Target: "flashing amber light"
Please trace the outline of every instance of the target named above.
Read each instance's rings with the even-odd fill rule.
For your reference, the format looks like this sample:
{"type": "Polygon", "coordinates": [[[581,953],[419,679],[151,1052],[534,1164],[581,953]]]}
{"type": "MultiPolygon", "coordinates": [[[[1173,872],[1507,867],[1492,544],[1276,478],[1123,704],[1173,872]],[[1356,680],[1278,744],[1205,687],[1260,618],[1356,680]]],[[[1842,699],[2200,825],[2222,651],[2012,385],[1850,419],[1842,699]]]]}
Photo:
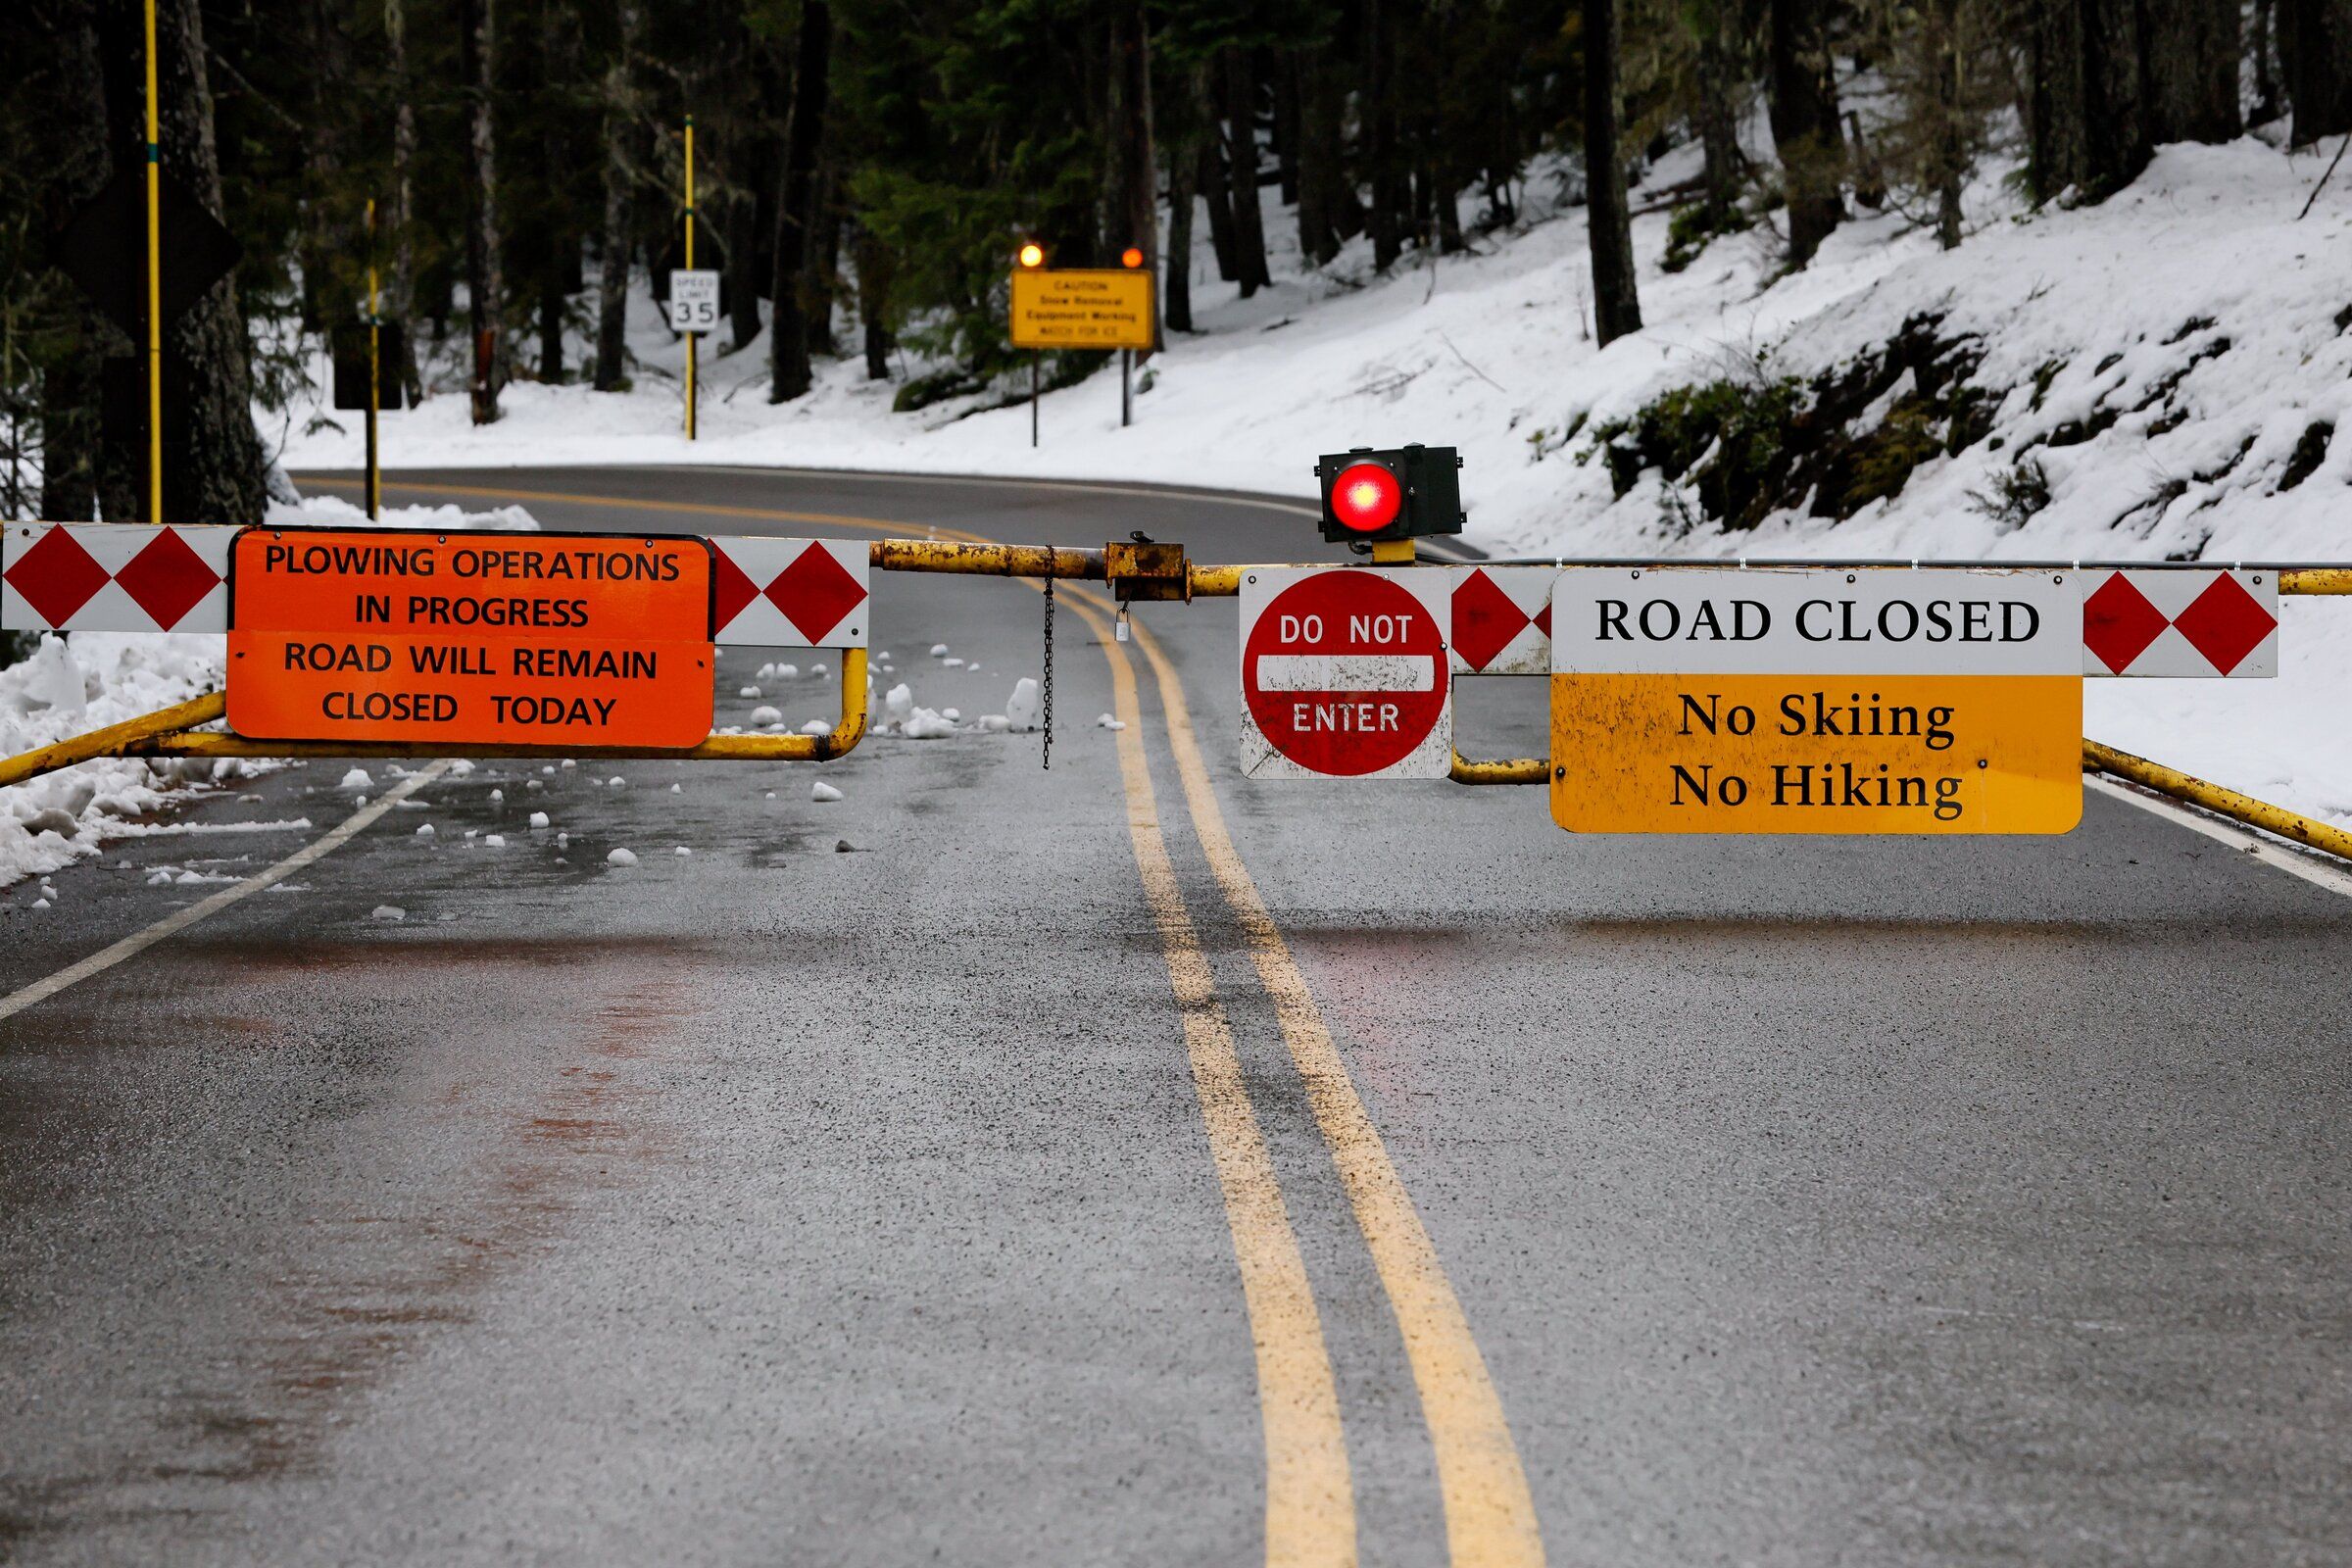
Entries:
{"type": "Polygon", "coordinates": [[[1331,490],[1331,511],[1341,525],[1360,533],[1378,532],[1395,521],[1401,508],[1401,489],[1396,475],[1378,463],[1357,463],[1342,471],[1331,490]]]}
{"type": "Polygon", "coordinates": [[[1018,250],[1018,264],[1025,269],[1035,269],[1043,265],[1045,254],[1041,246],[1035,243],[1026,243],[1018,250]]]}
{"type": "Polygon", "coordinates": [[[1145,262],[1144,254],[1139,248],[1131,246],[1123,252],[1120,259],[1123,267],[1132,270],[1141,268],[1145,262]]]}

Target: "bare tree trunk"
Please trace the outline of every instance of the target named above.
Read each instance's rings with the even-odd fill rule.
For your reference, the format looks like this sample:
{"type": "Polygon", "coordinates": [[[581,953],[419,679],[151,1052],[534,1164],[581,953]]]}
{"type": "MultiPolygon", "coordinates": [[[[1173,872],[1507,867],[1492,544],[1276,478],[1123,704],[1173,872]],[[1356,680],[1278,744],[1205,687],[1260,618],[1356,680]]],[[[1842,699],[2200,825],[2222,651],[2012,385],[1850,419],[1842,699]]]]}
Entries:
{"type": "Polygon", "coordinates": [[[461,0],[461,70],[468,96],[469,212],[467,266],[470,327],[473,337],[472,421],[476,424],[493,423],[499,416],[498,396],[502,379],[501,310],[504,289],[499,229],[494,122],[495,28],[494,0],[461,0]]]}
{"type": "MultiPolygon", "coordinates": [[[[42,491],[39,517],[63,521],[88,521],[99,514],[101,460],[101,366],[111,343],[124,348],[119,331],[74,289],[64,294],[73,334],[41,378],[42,491]]],[[[108,135],[108,114],[100,36],[94,7],[74,3],[49,6],[48,69],[58,86],[59,113],[51,136],[45,194],[60,212],[72,212],[99,193],[112,172],[108,135]]],[[[138,515],[135,510],[117,512],[110,508],[106,514],[125,519],[138,515]]]]}
{"type": "Polygon", "coordinates": [[[1105,224],[1117,249],[1133,246],[1142,252],[1144,270],[1156,273],[1159,262],[1157,223],[1157,161],[1153,145],[1149,24],[1141,0],[1120,0],[1110,18],[1110,123],[1115,143],[1110,220],[1105,224]]]}
{"type": "Polygon", "coordinates": [[[1258,178],[1254,76],[1247,51],[1230,46],[1221,52],[1220,66],[1228,126],[1226,143],[1229,165],[1235,259],[1242,298],[1271,283],[1264,239],[1258,178]]]}
{"type": "Polygon", "coordinates": [[[1731,0],[1692,7],[1693,25],[1698,29],[1696,57],[1697,104],[1693,115],[1702,148],[1702,202],[1712,224],[1724,221],[1737,206],[1746,180],[1748,164],[1739,142],[1739,121],[1742,81],[1738,32],[1739,15],[1731,0]]]}
{"type": "MultiPolygon", "coordinates": [[[[1211,244],[1222,280],[1237,281],[1241,275],[1234,234],[1233,214],[1222,149],[1224,139],[1212,108],[1209,133],[1200,138],[1197,151],[1196,166],[1200,192],[1206,206],[1211,244]]],[[[1203,97],[1202,101],[1214,105],[1215,99],[1203,97]]]]}
{"type": "Polygon", "coordinates": [[[1962,18],[1959,0],[1933,0],[1929,12],[1936,33],[1935,50],[1936,122],[1934,128],[1934,180],[1937,204],[1937,238],[1942,250],[1956,250],[1962,242],[1962,193],[1969,163],[1963,121],[1964,74],[1970,54],[1961,36],[1962,18]]]}
{"type": "Polygon", "coordinates": [[[1770,0],[1768,97],[1769,119],[1782,168],[1788,217],[1790,266],[1804,267],[1846,215],[1841,192],[1844,172],[1843,136],[1821,0],[1770,0]]]}
{"type": "Polygon", "coordinates": [[[2248,125],[2258,126],[2276,120],[2279,114],[2279,90],[2273,58],[2273,18],[2276,0],[2255,0],[2249,48],[2252,59],[2255,101],[2248,115],[2248,125]]]}
{"type": "Polygon", "coordinates": [[[758,272],[758,204],[750,189],[739,189],[726,202],[725,229],[727,279],[732,350],[739,352],[750,345],[760,330],[758,272]]]}
{"type": "Polygon", "coordinates": [[[2149,140],[2155,143],[2187,140],[2217,143],[2232,140],[2242,129],[2239,96],[2241,24],[2239,0],[2138,0],[2137,9],[2149,140]]]}
{"type": "Polygon", "coordinates": [[[1362,28],[1367,54],[1361,114],[1366,125],[1367,161],[1370,167],[1371,200],[1367,225],[1372,239],[1376,270],[1386,271],[1402,252],[1397,222],[1403,206],[1398,193],[1399,172],[1396,166],[1396,122],[1391,86],[1393,51],[1381,0],[1364,0],[1362,28]]]}
{"type": "Polygon", "coordinates": [[[862,327],[862,344],[867,380],[887,380],[889,376],[888,354],[894,343],[888,324],[889,299],[892,262],[889,252],[861,222],[857,228],[850,248],[858,276],[858,310],[862,327]]]}
{"type": "Polygon", "coordinates": [[[1167,251],[1164,274],[1162,321],[1166,330],[1194,331],[1190,283],[1199,161],[1192,137],[1169,144],[1168,153],[1170,189],[1167,251]]]}
{"type": "Polygon", "coordinates": [[[309,119],[305,140],[302,214],[297,253],[301,275],[301,318],[304,329],[315,331],[349,318],[352,292],[332,277],[334,258],[348,256],[348,231],[339,220],[333,194],[343,164],[340,107],[350,91],[348,40],[330,11],[328,0],[310,0],[305,9],[305,79],[308,85],[309,119]]]}
{"type": "Polygon", "coordinates": [[[1583,47],[1585,59],[1585,152],[1589,192],[1590,245],[1597,341],[1603,348],[1616,338],[1641,330],[1642,322],[1630,230],[1630,213],[1618,141],[1617,21],[1614,0],[1583,0],[1583,47]]]}
{"type": "Polygon", "coordinates": [[[606,392],[620,390],[625,378],[626,299],[633,248],[630,235],[631,151],[638,133],[632,77],[640,16],[634,0],[620,0],[617,7],[618,42],[606,77],[604,96],[605,169],[603,178],[604,207],[600,248],[598,341],[593,375],[595,389],[606,392]]]}
{"type": "Polygon", "coordinates": [[[1286,204],[1297,204],[1301,198],[1299,151],[1301,136],[1301,104],[1300,68],[1296,51],[1284,50],[1273,54],[1270,83],[1273,103],[1272,143],[1277,165],[1280,198],[1286,204]]]}
{"type": "Polygon", "coordinates": [[[2343,0],[2278,0],[2277,44],[2286,93],[2293,112],[2291,138],[2294,145],[2304,146],[2327,136],[2352,131],[2352,7],[2343,0]]]}
{"type": "Polygon", "coordinates": [[[384,0],[387,66],[395,98],[391,157],[391,202],[388,216],[393,241],[389,285],[382,303],[382,315],[402,328],[399,375],[412,407],[422,398],[414,330],[415,248],[413,229],[413,171],[418,143],[413,91],[408,70],[406,44],[406,0],[384,0]]]}
{"type": "Polygon", "coordinates": [[[568,225],[559,220],[563,175],[570,161],[568,116],[561,109],[561,97],[569,89],[576,67],[577,19],[567,0],[540,0],[539,95],[545,112],[538,143],[540,188],[548,208],[537,242],[539,269],[538,287],[539,381],[560,384],[564,378],[564,318],[577,241],[568,225]]]}
{"type": "Polygon", "coordinates": [[[832,18],[824,0],[806,0],[797,48],[793,99],[777,216],[770,350],[771,377],[769,401],[780,402],[806,395],[812,382],[808,324],[811,303],[806,296],[808,267],[815,216],[817,158],[827,113],[832,18]]]}
{"type": "Polygon", "coordinates": [[[1298,82],[1298,219],[1301,254],[1318,266],[1326,266],[1338,255],[1340,241],[1335,214],[1337,192],[1342,178],[1341,158],[1340,96],[1333,74],[1323,62],[1302,50],[1294,55],[1292,68],[1298,82]]]}

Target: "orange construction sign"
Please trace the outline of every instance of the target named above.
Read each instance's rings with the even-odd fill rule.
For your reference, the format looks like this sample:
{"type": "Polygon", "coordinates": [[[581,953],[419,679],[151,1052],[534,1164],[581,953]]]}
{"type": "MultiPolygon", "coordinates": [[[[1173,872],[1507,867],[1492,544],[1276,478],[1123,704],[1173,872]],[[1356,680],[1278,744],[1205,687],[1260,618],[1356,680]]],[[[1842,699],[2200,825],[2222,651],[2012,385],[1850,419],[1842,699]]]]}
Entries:
{"type": "Polygon", "coordinates": [[[714,652],[710,639],[713,571],[711,547],[700,538],[248,528],[231,548],[227,714],[231,729],[251,738],[686,749],[708,737],[713,715],[714,652]]]}

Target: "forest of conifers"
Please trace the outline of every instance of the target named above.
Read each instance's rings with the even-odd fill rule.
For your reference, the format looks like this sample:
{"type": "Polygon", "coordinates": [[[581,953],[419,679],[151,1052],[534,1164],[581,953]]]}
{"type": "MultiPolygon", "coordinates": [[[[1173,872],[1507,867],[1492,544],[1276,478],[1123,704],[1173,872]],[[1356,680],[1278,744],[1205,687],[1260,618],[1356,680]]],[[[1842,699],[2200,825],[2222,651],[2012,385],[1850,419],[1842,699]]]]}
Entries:
{"type": "MultiPolygon", "coordinates": [[[[1301,266],[1326,266],[1359,238],[1377,269],[1517,223],[1531,170],[1577,179],[1591,204],[1593,323],[1603,343],[1641,324],[1628,229],[1627,170],[1687,142],[1703,148],[1700,176],[1673,192],[1675,246],[1769,223],[1789,267],[1800,267],[1856,205],[1898,208],[1952,246],[1966,243],[1968,179],[1996,143],[2016,152],[2031,200],[2095,201],[2132,180],[2161,142],[2227,139],[2275,121],[2299,144],[2352,130],[2352,0],[158,0],[163,171],[233,232],[243,259],[168,331],[166,514],[177,521],[248,521],[260,514],[267,460],[252,417],[307,389],[306,352],[361,314],[369,258],[382,274],[381,318],[405,323],[414,360],[466,370],[440,390],[494,419],[499,385],[515,378],[626,384],[625,290],[676,264],[686,117],[696,124],[700,262],[719,257],[729,298],[718,348],[748,351],[764,327],[770,399],[801,397],[826,356],[860,358],[872,377],[904,374],[903,339],[936,387],[974,385],[1008,366],[1002,325],[1008,256],[1028,236],[1063,267],[1191,255],[1198,216],[1223,277],[1248,292],[1270,282],[1267,224],[1292,225],[1301,266]]],[[[50,263],[67,220],[143,164],[142,22],[139,0],[10,0],[0,7],[0,511],[58,518],[142,516],[143,404],[105,394],[109,373],[141,348],[50,263]]],[[[1163,328],[1191,330],[1190,269],[1163,269],[1163,328]]]]}

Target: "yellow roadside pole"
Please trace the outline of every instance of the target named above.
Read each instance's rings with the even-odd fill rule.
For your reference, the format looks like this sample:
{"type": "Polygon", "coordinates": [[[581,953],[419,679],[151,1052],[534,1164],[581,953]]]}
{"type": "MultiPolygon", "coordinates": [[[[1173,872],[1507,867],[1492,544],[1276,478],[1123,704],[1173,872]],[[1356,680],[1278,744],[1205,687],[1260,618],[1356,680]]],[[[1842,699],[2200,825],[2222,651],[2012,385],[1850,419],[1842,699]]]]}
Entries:
{"type": "Polygon", "coordinates": [[[370,197],[366,206],[366,226],[368,257],[368,376],[366,433],[366,474],[365,509],[368,518],[378,517],[381,496],[378,438],[380,359],[378,278],[375,245],[375,201],[370,197]]]}
{"type": "Polygon", "coordinates": [[[163,344],[160,280],[160,137],[156,2],[147,0],[144,6],[145,74],[145,189],[147,223],[148,489],[149,520],[157,525],[164,522],[163,499],[162,374],[163,344]]]}
{"type": "MultiPolygon", "coordinates": [[[[684,195],[685,217],[684,255],[685,270],[694,270],[696,226],[694,176],[694,123],[690,114],[684,120],[684,195]]],[[[685,409],[685,436],[690,441],[696,438],[698,345],[699,334],[689,330],[686,335],[685,409]]]]}

